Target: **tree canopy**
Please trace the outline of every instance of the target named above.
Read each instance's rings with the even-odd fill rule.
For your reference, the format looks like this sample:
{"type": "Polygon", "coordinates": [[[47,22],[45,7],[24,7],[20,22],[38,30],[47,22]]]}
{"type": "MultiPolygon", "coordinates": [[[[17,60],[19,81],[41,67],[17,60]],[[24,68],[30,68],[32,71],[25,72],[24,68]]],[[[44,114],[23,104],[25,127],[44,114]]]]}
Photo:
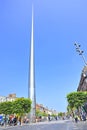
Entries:
{"type": "Polygon", "coordinates": [[[31,109],[31,103],[32,103],[30,99],[24,98],[20,98],[16,99],[13,103],[13,113],[15,113],[21,115],[21,116],[25,113],[29,113],[31,109]]]}
{"type": "Polygon", "coordinates": [[[68,94],[67,95],[68,107],[67,106],[68,110],[70,108],[71,109],[76,108],[77,109],[82,106],[86,101],[87,103],[87,92],[73,92],[68,94]]]}
{"type": "Polygon", "coordinates": [[[12,114],[12,110],[13,106],[12,108],[13,102],[7,101],[9,102],[1,102],[0,105],[0,114],[3,114],[8,115],[12,114]]]}
{"type": "Polygon", "coordinates": [[[32,103],[30,99],[26,98],[17,98],[17,99],[11,102],[12,101],[8,101],[2,102],[0,104],[0,114],[10,115],[11,114],[17,114],[21,116],[26,113],[29,113],[31,109],[31,103],[32,103]]]}

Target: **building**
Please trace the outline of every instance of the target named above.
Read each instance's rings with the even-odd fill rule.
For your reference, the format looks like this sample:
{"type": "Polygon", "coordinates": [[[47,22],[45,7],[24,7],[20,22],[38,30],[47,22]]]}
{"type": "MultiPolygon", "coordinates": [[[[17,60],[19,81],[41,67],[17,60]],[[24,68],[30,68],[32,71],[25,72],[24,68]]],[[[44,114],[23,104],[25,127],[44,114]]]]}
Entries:
{"type": "Polygon", "coordinates": [[[16,98],[16,94],[10,94],[7,96],[0,96],[0,102],[10,101],[14,101],[17,97],[16,98]]]}
{"type": "Polygon", "coordinates": [[[48,109],[48,107],[46,107],[41,104],[36,104],[36,110],[38,110],[47,114],[54,115],[52,114],[57,115],[58,115],[58,112],[57,111],[52,109],[48,109]]]}
{"type": "Polygon", "coordinates": [[[78,86],[77,91],[87,91],[87,66],[84,66],[84,67],[82,71],[80,81],[78,86]]]}

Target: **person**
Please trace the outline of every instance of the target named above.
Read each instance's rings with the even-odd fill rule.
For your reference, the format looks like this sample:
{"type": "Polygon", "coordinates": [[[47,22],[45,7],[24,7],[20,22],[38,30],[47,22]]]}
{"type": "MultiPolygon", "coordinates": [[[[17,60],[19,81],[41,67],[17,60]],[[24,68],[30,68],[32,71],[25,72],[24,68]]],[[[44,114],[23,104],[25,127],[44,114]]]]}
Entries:
{"type": "Polygon", "coordinates": [[[16,124],[17,126],[17,117],[15,116],[13,120],[14,127],[16,124]]]}
{"type": "Polygon", "coordinates": [[[82,117],[83,121],[86,121],[86,117],[83,113],[82,117]]]}
{"type": "Polygon", "coordinates": [[[57,116],[55,116],[55,120],[57,120],[57,116]]]}
{"type": "Polygon", "coordinates": [[[76,115],[75,117],[75,121],[77,124],[78,120],[78,117],[76,115]]]}
{"type": "Polygon", "coordinates": [[[40,123],[42,118],[40,115],[39,118],[40,123]]]}
{"type": "Polygon", "coordinates": [[[48,114],[48,119],[50,122],[50,114],[48,114]]]}

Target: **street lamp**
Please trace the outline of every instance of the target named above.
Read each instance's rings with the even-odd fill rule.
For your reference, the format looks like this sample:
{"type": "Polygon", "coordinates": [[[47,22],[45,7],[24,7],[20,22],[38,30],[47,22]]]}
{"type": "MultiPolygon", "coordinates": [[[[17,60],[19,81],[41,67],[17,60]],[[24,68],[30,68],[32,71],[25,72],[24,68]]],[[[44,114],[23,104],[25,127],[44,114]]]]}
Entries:
{"type": "Polygon", "coordinates": [[[87,67],[87,63],[85,58],[83,54],[85,52],[79,48],[82,46],[76,42],[74,44],[76,48],[76,50],[79,54],[80,55],[81,55],[84,62],[87,67]]]}

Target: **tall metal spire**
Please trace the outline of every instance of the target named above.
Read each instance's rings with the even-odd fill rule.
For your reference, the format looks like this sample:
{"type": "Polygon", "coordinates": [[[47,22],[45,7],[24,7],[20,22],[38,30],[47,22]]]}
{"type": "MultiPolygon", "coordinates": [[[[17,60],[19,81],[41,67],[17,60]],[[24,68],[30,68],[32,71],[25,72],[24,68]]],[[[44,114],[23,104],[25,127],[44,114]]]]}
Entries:
{"type": "Polygon", "coordinates": [[[29,72],[30,70],[29,79],[29,98],[31,99],[32,103],[32,107],[30,113],[30,122],[35,122],[36,112],[36,102],[35,87],[35,69],[34,65],[35,67],[34,58],[34,15],[33,4],[32,7],[32,20],[31,33],[31,37],[30,52],[30,68],[29,72]]]}

